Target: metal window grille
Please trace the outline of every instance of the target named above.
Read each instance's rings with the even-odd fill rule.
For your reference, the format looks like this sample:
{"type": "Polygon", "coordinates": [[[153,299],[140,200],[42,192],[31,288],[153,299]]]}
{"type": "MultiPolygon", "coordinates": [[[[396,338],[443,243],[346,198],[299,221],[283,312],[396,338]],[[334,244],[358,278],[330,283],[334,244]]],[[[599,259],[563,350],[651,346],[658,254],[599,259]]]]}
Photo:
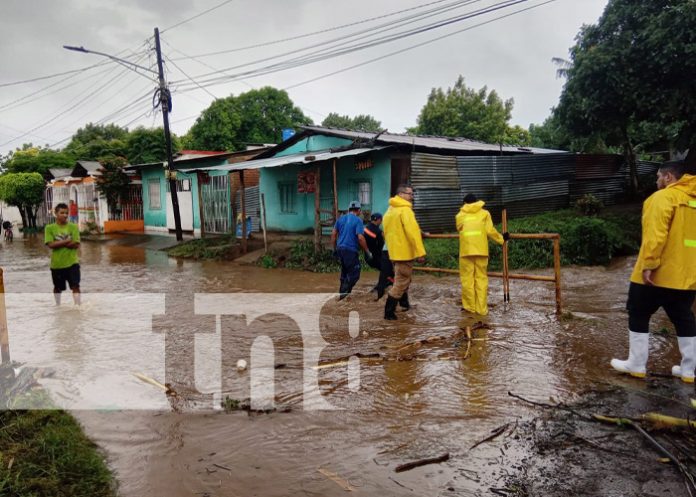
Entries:
{"type": "Polygon", "coordinates": [[[280,211],[282,213],[295,213],[295,193],[296,185],[293,183],[279,183],[280,211]]]}
{"type": "Polygon", "coordinates": [[[148,179],[149,209],[161,209],[161,188],[159,179],[148,179]]]}

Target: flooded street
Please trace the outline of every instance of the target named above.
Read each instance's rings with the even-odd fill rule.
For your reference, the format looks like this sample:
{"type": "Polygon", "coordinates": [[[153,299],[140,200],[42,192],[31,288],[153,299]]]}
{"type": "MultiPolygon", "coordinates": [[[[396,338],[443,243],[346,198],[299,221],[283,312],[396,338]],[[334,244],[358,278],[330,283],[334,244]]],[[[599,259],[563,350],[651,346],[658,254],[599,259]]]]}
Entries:
{"type": "MultiPolygon", "coordinates": [[[[344,495],[346,485],[358,495],[484,495],[506,469],[498,465],[499,450],[488,443],[469,449],[502,424],[534,416],[535,410],[509,396],[508,392],[543,402],[553,398],[569,402],[587,392],[623,382],[641,390],[644,384],[614,375],[607,364],[612,357],[624,357],[627,347],[625,302],[632,259],[620,259],[608,268],[563,268],[564,310],[573,314],[557,320],[552,284],[512,280],[511,303],[503,304],[501,280],[491,279],[487,329],[474,330],[475,340],[452,339],[478,320],[461,312],[459,278],[416,274],[410,293],[412,308],[393,323],[382,320],[384,301],[376,302],[370,291],[378,275],[365,272],[351,297],[339,303],[332,299],[320,305],[319,327],[324,343],[317,368],[307,364],[306,337],[288,317],[288,309],[268,294],[319,294],[336,292],[339,276],[239,265],[234,263],[178,261],[162,252],[143,248],[144,237],[82,243],[81,258],[84,310],[72,309],[67,292],[59,309],[52,304],[48,252],[39,239],[18,240],[0,249],[0,262],[4,269],[12,359],[28,365],[54,368],[57,374],[44,385],[75,412],[90,437],[105,450],[123,496],[229,496],[344,495]],[[203,311],[209,294],[252,294],[257,319],[249,326],[234,321],[233,315],[212,316],[203,311]],[[225,398],[246,399],[254,388],[279,410],[270,414],[226,413],[218,407],[225,398]],[[449,453],[449,461],[395,474],[397,464],[449,453]],[[267,364],[257,370],[265,382],[251,379],[251,370],[237,371],[238,359],[249,361],[252,348],[267,364]],[[171,385],[180,399],[168,399],[162,390],[132,376],[134,371],[171,385]],[[307,402],[308,378],[317,386],[322,408],[307,402]],[[324,364],[357,353],[405,360],[355,359],[324,364]],[[274,378],[275,391],[267,391],[274,378]]],[[[667,373],[679,355],[672,335],[653,334],[649,370],[667,373]]],[[[653,319],[653,330],[669,325],[662,311],[653,319]]]]}

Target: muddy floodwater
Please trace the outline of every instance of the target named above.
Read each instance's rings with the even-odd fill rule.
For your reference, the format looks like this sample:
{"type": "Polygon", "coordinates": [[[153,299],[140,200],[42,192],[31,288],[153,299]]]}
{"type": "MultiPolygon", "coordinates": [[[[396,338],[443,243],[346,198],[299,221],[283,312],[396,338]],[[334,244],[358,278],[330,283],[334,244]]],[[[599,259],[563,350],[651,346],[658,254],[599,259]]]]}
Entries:
{"type": "MultiPolygon", "coordinates": [[[[324,345],[315,368],[307,364],[302,335],[273,294],[319,294],[337,291],[339,276],[244,266],[233,263],[180,261],[145,247],[142,236],[99,243],[85,242],[80,250],[85,309],[72,310],[68,293],[60,309],[52,305],[48,255],[40,240],[17,240],[0,248],[0,263],[5,271],[12,359],[23,364],[55,368],[56,374],[44,384],[56,397],[77,406],[74,412],[91,438],[105,451],[123,496],[232,496],[345,495],[347,487],[356,495],[485,495],[509,468],[500,467],[498,447],[485,443],[469,449],[501,424],[532,418],[535,408],[510,397],[508,391],[528,399],[572,401],[595,389],[628,382],[634,388],[643,389],[643,383],[618,377],[608,369],[609,359],[627,354],[625,301],[632,259],[620,259],[607,268],[562,268],[564,308],[574,316],[557,319],[552,284],[512,280],[510,304],[503,304],[501,280],[491,279],[487,328],[472,331],[474,340],[462,339],[462,331],[479,320],[460,312],[459,278],[416,274],[410,293],[412,308],[393,323],[382,320],[384,300],[377,302],[369,291],[376,281],[376,272],[366,272],[347,301],[328,300],[318,315],[324,345]],[[256,294],[253,307],[258,316],[254,326],[233,325],[223,316],[202,316],[195,311],[202,294],[256,294]],[[256,386],[275,413],[226,412],[218,407],[223,398],[244,400],[256,386]],[[250,370],[238,371],[235,365],[240,358],[250,362],[249,349],[259,343],[269,359],[266,382],[250,380],[250,370]],[[449,461],[398,473],[393,469],[406,462],[438,456],[449,452],[449,461]],[[167,397],[162,390],[133,376],[138,371],[160,382],[169,382],[179,398],[167,397]],[[317,385],[312,398],[323,402],[306,404],[308,377],[317,385]],[[365,358],[345,359],[360,352],[365,358]]],[[[667,373],[679,357],[674,337],[658,334],[652,337],[649,370],[667,373]]],[[[661,313],[652,321],[655,330],[669,323],[661,313]]]]}

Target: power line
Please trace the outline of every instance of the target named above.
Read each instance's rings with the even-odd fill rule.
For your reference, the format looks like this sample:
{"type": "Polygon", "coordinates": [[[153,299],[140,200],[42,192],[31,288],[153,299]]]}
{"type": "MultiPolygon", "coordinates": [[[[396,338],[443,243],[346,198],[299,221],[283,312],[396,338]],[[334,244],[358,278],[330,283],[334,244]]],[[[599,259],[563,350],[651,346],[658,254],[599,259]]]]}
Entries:
{"type": "Polygon", "coordinates": [[[160,31],[160,35],[161,34],[191,21],[223,6],[227,4],[232,2],[234,0],[226,0],[221,3],[213,7],[191,17],[179,22],[160,31]]]}
{"type": "Polygon", "coordinates": [[[211,96],[215,100],[219,98],[208,90],[208,89],[202,86],[190,76],[173,61],[169,57],[165,56],[165,59],[173,65],[177,69],[186,77],[200,89],[204,91],[211,96]]]}
{"type": "MultiPolygon", "coordinates": [[[[385,23],[331,39],[311,44],[301,48],[285,52],[253,61],[229,67],[215,72],[198,75],[197,78],[203,78],[231,70],[258,64],[290,55],[294,55],[314,48],[321,47],[317,53],[331,49],[330,44],[339,44],[348,40],[359,36],[368,33],[368,37],[372,37],[384,32],[395,29],[402,25],[410,24],[429,17],[473,3],[479,2],[482,0],[457,0],[457,1],[438,8],[419,13],[406,16],[394,22],[385,23]]],[[[172,83],[178,83],[177,80],[172,83]]]]}
{"type": "Polygon", "coordinates": [[[432,2],[415,6],[410,8],[392,12],[382,15],[364,19],[350,23],[336,26],[312,32],[276,40],[250,45],[242,47],[194,55],[195,56],[186,56],[186,58],[198,58],[218,55],[248,50],[296,40],[309,37],[358,25],[377,20],[390,17],[406,12],[441,3],[448,0],[437,0],[432,2]]]}
{"type": "Polygon", "coordinates": [[[224,77],[220,76],[201,81],[203,85],[210,85],[238,77],[256,77],[297,67],[344,55],[408,37],[486,14],[521,3],[526,2],[530,0],[507,0],[485,8],[480,9],[415,28],[373,40],[344,47],[333,47],[333,51],[321,50],[285,61],[265,66],[260,68],[239,73],[233,77],[224,77]]]}
{"type": "Polygon", "coordinates": [[[490,20],[476,24],[460,30],[414,45],[390,53],[329,73],[298,83],[282,88],[286,90],[294,88],[322,79],[351,70],[380,60],[409,51],[461,33],[505,18],[552,3],[558,0],[548,0],[539,4],[524,8],[514,12],[500,16],[490,20]]]}
{"type": "Polygon", "coordinates": [[[0,87],[6,87],[39,81],[53,78],[65,75],[83,72],[96,67],[108,64],[108,62],[100,62],[100,63],[87,66],[81,68],[48,75],[17,81],[6,83],[0,83],[0,87]]]}

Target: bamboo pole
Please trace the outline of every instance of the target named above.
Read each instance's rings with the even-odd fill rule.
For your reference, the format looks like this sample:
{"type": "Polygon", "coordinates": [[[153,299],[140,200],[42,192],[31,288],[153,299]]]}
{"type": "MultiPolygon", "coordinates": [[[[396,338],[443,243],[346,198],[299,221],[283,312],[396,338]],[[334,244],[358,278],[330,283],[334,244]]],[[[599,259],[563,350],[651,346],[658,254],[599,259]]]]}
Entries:
{"type": "MultiPolygon", "coordinates": [[[[547,239],[551,240],[556,239],[560,239],[560,235],[555,233],[542,233],[538,234],[520,233],[516,233],[514,234],[510,234],[510,239],[547,239]]],[[[442,239],[458,239],[460,235],[456,234],[423,234],[423,238],[442,239]]]]}
{"type": "Polygon", "coordinates": [[[559,316],[562,312],[561,280],[561,272],[560,249],[560,238],[554,238],[553,241],[554,267],[555,285],[556,312],[559,316]]]}
{"type": "MultiPolygon", "coordinates": [[[[507,241],[504,241],[502,249],[503,267],[503,284],[504,302],[509,302],[509,278],[508,255],[508,248],[507,241]]],[[[507,226],[507,214],[506,209],[502,209],[502,229],[504,233],[508,231],[507,226]]]]}
{"type": "Polygon", "coordinates": [[[267,253],[268,249],[267,239],[266,218],[265,195],[266,194],[262,193],[260,195],[262,214],[261,220],[263,233],[264,243],[264,253],[267,253]]]}
{"type": "Polygon", "coordinates": [[[321,233],[322,235],[320,204],[320,167],[316,166],[314,181],[315,185],[314,189],[315,203],[315,212],[314,235],[314,248],[316,253],[319,253],[321,249],[321,233]]]}
{"type": "Polygon", "coordinates": [[[246,216],[245,193],[244,170],[240,170],[239,173],[241,193],[241,200],[242,222],[241,230],[242,234],[242,240],[241,245],[242,249],[242,253],[247,253],[247,243],[246,216]]]}
{"type": "Polygon", "coordinates": [[[0,268],[0,351],[1,363],[5,364],[10,363],[9,334],[8,331],[5,297],[3,269],[0,268]]]}
{"type": "MultiPolygon", "coordinates": [[[[507,275],[509,279],[523,280],[536,281],[555,282],[556,280],[555,276],[534,275],[524,274],[515,274],[511,273],[507,275]]],[[[442,268],[437,268],[414,266],[413,270],[436,273],[460,274],[459,270],[442,268]]],[[[494,278],[502,278],[504,277],[502,272],[488,272],[487,275],[494,278]]]]}

